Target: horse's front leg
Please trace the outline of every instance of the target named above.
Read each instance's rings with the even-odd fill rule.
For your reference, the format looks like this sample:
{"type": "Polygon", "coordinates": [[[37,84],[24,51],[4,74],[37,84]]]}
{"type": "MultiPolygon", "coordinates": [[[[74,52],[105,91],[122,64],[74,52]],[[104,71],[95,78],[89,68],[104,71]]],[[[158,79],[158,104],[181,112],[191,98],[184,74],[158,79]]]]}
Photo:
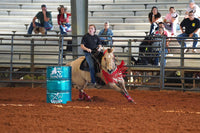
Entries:
{"type": "Polygon", "coordinates": [[[109,86],[119,92],[126,97],[129,102],[133,102],[136,103],[134,101],[129,95],[125,87],[125,85],[124,81],[119,84],[123,87],[122,88],[118,87],[115,83],[109,83],[109,86]]]}
{"type": "Polygon", "coordinates": [[[129,94],[125,86],[125,82],[123,78],[122,80],[121,80],[118,82],[119,84],[122,88],[125,94],[129,95],[129,94]]]}

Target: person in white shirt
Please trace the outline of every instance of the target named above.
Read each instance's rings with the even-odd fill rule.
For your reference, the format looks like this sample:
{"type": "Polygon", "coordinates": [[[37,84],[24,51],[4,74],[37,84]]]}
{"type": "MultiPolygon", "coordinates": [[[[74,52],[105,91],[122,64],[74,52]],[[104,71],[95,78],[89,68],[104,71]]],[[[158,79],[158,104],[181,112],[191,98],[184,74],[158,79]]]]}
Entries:
{"type": "Polygon", "coordinates": [[[194,17],[200,19],[200,9],[198,5],[194,3],[196,2],[194,0],[190,0],[189,3],[189,7],[187,9],[185,14],[186,14],[185,18],[186,18],[190,17],[188,16],[190,11],[193,11],[194,15],[194,17]]]}

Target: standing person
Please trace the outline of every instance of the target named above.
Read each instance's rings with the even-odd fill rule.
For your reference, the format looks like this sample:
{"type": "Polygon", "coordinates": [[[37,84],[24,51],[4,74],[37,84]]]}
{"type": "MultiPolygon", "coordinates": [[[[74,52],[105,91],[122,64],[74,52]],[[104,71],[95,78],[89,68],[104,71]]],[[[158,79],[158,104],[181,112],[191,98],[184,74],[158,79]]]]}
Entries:
{"type": "Polygon", "coordinates": [[[195,18],[199,18],[200,20],[200,9],[198,5],[196,5],[194,0],[189,0],[189,7],[187,9],[185,14],[186,14],[185,18],[189,18],[189,16],[188,16],[190,11],[193,11],[194,15],[195,18]]]}
{"type": "MultiPolygon", "coordinates": [[[[153,52],[157,54],[156,55],[154,62],[154,65],[159,65],[159,56],[161,52],[160,48],[158,47],[161,47],[162,43],[162,39],[160,38],[155,38],[155,40],[159,40],[157,42],[153,42],[152,46],[156,46],[158,48],[152,48],[153,52]]],[[[155,35],[158,36],[164,36],[168,37],[168,33],[166,32],[162,26],[159,26],[158,32],[157,30],[155,33],[155,35]]],[[[165,48],[165,57],[168,52],[167,48],[165,48]]],[[[166,64],[166,59],[164,59],[164,67],[166,64]]],[[[170,45],[168,43],[167,44],[168,40],[166,40],[166,46],[170,45]]]]}
{"type": "MultiPolygon", "coordinates": [[[[176,37],[198,37],[198,34],[195,33],[199,30],[200,26],[200,22],[199,19],[195,18],[194,15],[193,11],[190,11],[188,16],[190,17],[185,19],[181,22],[180,27],[182,32],[183,33],[179,35],[176,37]],[[183,27],[185,27],[185,31],[183,31],[183,27]]],[[[196,38],[195,38],[193,42],[193,48],[192,52],[194,52],[195,54],[196,50],[197,49],[195,49],[198,42],[197,43],[198,39],[196,38]]],[[[183,38],[177,38],[178,41],[181,46],[181,40],[183,40],[183,38]]],[[[189,50],[190,49],[185,49],[184,52],[188,52],[189,50]]],[[[186,48],[186,44],[184,41],[184,45],[186,48]]]]}
{"type": "Polygon", "coordinates": [[[71,31],[71,25],[69,23],[69,16],[72,16],[70,15],[72,14],[67,12],[67,8],[66,8],[62,5],[59,6],[61,7],[58,7],[59,14],[57,16],[57,21],[60,28],[61,35],[62,34],[67,34],[67,32],[71,31]]]}
{"type": "Polygon", "coordinates": [[[179,28],[178,21],[178,14],[175,9],[174,7],[170,7],[169,9],[169,13],[165,16],[164,23],[166,29],[171,31],[171,35],[174,36],[172,35],[176,35],[176,30],[178,26],[179,28]]]}
{"type": "Polygon", "coordinates": [[[152,33],[153,35],[155,31],[158,27],[158,24],[161,20],[161,15],[158,11],[158,8],[155,6],[153,6],[151,10],[151,11],[148,16],[150,24],[151,24],[150,31],[149,35],[150,34],[151,35],[152,33]]]}
{"type": "Polygon", "coordinates": [[[85,56],[87,62],[89,66],[91,79],[91,82],[93,86],[98,88],[96,82],[95,78],[95,74],[94,61],[91,54],[92,50],[94,50],[98,48],[101,48],[101,43],[100,38],[96,35],[95,34],[96,30],[96,26],[92,24],[90,24],[88,29],[88,33],[85,34],[82,39],[81,44],[81,48],[83,49],[85,56]]]}
{"type": "Polygon", "coordinates": [[[46,30],[45,34],[47,34],[47,31],[52,29],[53,28],[52,17],[51,12],[47,11],[46,5],[41,5],[41,7],[42,11],[37,13],[35,17],[33,19],[29,27],[28,32],[27,34],[30,35],[32,34],[33,28],[37,27],[36,26],[40,27],[44,27],[46,30]],[[37,18],[39,21],[40,22],[35,22],[36,20],[37,18]]]}
{"type": "MultiPolygon", "coordinates": [[[[113,33],[111,29],[109,29],[109,23],[107,20],[104,24],[104,29],[101,30],[98,35],[102,35],[113,36],[113,33]]],[[[112,46],[112,37],[100,37],[101,41],[102,41],[102,45],[108,45],[112,46]]]]}
{"type": "MultiPolygon", "coordinates": [[[[159,28],[161,27],[162,27],[164,31],[164,35],[168,37],[169,37],[169,32],[165,29],[165,26],[163,22],[159,22],[158,26],[159,24],[159,28]]],[[[169,47],[169,40],[171,39],[168,38],[166,42],[166,47],[169,47]]],[[[170,52],[170,49],[165,49],[165,52],[168,53],[170,52]]],[[[158,32],[157,30],[155,34],[159,34],[159,30],[158,28],[158,32]]]]}

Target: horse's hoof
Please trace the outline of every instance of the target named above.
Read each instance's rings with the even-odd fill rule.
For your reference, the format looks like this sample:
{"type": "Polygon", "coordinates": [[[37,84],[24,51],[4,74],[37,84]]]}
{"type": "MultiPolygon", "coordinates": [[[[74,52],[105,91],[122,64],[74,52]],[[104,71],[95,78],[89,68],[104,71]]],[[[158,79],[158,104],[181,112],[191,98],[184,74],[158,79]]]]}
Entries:
{"type": "Polygon", "coordinates": [[[89,99],[85,101],[89,102],[93,102],[92,101],[91,99],[89,99]]]}
{"type": "Polygon", "coordinates": [[[136,104],[136,103],[132,98],[127,101],[135,104],[136,104]]]}
{"type": "Polygon", "coordinates": [[[85,99],[81,98],[76,99],[79,101],[83,101],[85,99]]]}
{"type": "Polygon", "coordinates": [[[85,96],[84,99],[86,101],[91,102],[92,101],[90,96],[85,96]]]}
{"type": "Polygon", "coordinates": [[[129,101],[135,104],[137,103],[133,100],[129,101]]]}

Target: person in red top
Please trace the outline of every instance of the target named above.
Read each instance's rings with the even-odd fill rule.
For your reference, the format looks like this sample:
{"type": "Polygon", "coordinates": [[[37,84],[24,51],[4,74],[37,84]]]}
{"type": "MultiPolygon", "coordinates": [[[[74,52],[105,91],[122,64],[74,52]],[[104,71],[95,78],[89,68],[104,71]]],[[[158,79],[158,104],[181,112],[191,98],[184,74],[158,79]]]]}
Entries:
{"type": "MultiPolygon", "coordinates": [[[[159,41],[157,42],[153,42],[152,46],[155,46],[155,48],[152,48],[153,52],[155,53],[157,57],[155,57],[154,61],[154,65],[159,65],[160,63],[159,64],[159,59],[161,51],[162,50],[158,47],[161,47],[162,43],[163,42],[158,42],[160,41],[161,41],[161,38],[153,38],[157,41],[158,39],[159,41]]],[[[156,30],[155,36],[164,36],[168,37],[168,32],[163,29],[165,28],[161,25],[164,23],[159,23],[159,28],[157,32],[156,30]]],[[[165,50],[165,57],[168,52],[167,48],[165,50]]],[[[168,48],[169,43],[168,45],[168,40],[167,38],[166,45],[168,48]]],[[[164,67],[166,64],[166,59],[164,59],[164,67]]]]}
{"type": "Polygon", "coordinates": [[[72,16],[70,15],[72,14],[67,12],[67,8],[66,8],[62,5],[59,7],[58,8],[59,14],[57,16],[57,21],[60,28],[61,34],[67,34],[67,32],[71,31],[71,25],[69,23],[69,16],[72,16]]]}

